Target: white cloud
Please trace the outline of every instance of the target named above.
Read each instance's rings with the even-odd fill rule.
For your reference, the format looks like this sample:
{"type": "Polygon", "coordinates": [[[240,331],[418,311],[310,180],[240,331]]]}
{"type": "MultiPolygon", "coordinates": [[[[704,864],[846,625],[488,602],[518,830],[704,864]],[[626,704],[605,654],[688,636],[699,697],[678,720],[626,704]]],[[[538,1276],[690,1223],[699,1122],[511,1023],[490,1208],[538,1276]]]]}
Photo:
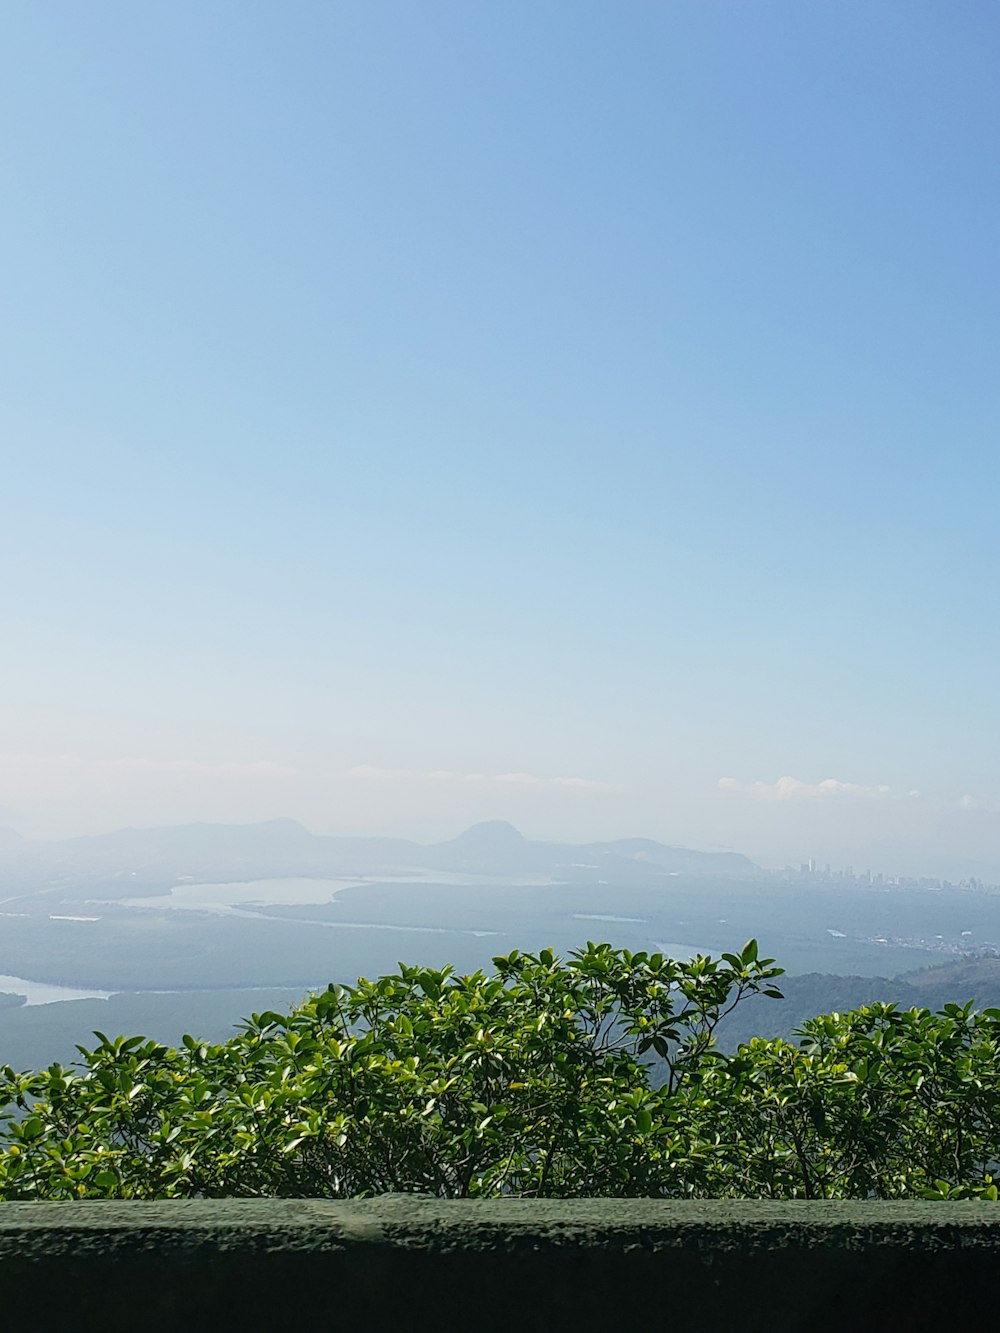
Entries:
{"type": "Polygon", "coordinates": [[[350,771],[352,776],[375,781],[408,781],[449,783],[471,785],[491,785],[610,792],[622,790],[618,785],[588,778],[573,776],[545,776],[524,772],[514,772],[495,774],[433,770],[426,771],[406,769],[386,768],[363,764],[352,767],[350,771]]]}
{"type": "Polygon", "coordinates": [[[213,763],[190,759],[160,760],[137,758],[122,758],[124,759],[94,761],[93,768],[102,770],[147,772],[224,778],[235,777],[282,777],[295,776],[297,769],[268,761],[225,761],[213,763]]]}
{"type": "Polygon", "coordinates": [[[233,761],[209,762],[192,759],[163,760],[139,757],[88,760],[78,755],[67,753],[47,754],[17,754],[6,752],[0,755],[0,767],[28,773],[39,770],[86,774],[145,773],[181,774],[219,778],[242,777],[282,777],[295,775],[296,769],[268,761],[233,761]]]}
{"type": "Polygon", "coordinates": [[[777,802],[808,801],[834,798],[847,799],[877,799],[890,795],[890,788],[884,785],[868,786],[828,778],[816,783],[808,783],[787,775],[772,783],[760,781],[742,783],[733,778],[723,777],[718,780],[718,788],[725,792],[758,801],[777,802]]]}
{"type": "Polygon", "coordinates": [[[515,772],[496,775],[486,780],[502,784],[527,787],[548,787],[611,792],[621,790],[621,785],[577,776],[556,776],[548,777],[522,772],[515,772]]]}
{"type": "Polygon", "coordinates": [[[962,795],[958,803],[961,809],[969,811],[988,812],[1000,812],[1000,802],[975,796],[970,794],[962,795]]]}
{"type": "Polygon", "coordinates": [[[21,771],[46,770],[77,770],[84,767],[84,761],[77,755],[69,753],[58,753],[40,754],[5,751],[0,753],[0,767],[21,771]]]}

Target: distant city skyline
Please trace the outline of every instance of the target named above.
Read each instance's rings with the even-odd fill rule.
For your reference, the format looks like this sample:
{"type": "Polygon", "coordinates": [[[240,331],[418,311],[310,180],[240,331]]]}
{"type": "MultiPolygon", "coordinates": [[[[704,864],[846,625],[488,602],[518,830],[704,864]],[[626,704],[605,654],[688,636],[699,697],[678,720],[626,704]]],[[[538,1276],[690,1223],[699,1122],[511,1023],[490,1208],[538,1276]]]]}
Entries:
{"type": "Polygon", "coordinates": [[[393,833],[432,841],[493,816],[566,841],[641,835],[702,848],[732,847],[765,864],[847,863],[904,874],[1000,879],[1000,543],[996,542],[1000,412],[994,356],[1000,336],[1000,182],[994,166],[1000,12],[993,4],[847,0],[826,7],[675,0],[669,5],[403,3],[206,6],[193,0],[72,7],[13,2],[4,13],[3,251],[0,542],[0,798],[26,830],[48,835],[190,821],[295,817],[318,831],[393,833]]]}

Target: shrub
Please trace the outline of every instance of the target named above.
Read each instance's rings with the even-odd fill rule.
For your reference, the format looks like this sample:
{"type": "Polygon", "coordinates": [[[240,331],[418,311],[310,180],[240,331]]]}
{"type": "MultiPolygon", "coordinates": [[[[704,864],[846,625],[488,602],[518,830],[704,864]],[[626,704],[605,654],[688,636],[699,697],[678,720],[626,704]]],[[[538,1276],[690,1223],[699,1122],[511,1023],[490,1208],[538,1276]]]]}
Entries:
{"type": "Polygon", "coordinates": [[[592,943],[561,961],[548,950],[497,957],[492,976],[401,965],[397,974],[313,994],[288,1014],[254,1014],[230,1040],[212,1045],[187,1036],[176,1050],[141,1037],[99,1038],[74,1067],[0,1075],[0,1199],[135,1198],[229,1196],[351,1197],[393,1191],[425,1191],[442,1197],[628,1195],[679,1197],[997,1197],[991,1178],[1000,1142],[1000,1011],[949,1005],[939,1014],[879,1005],[807,1022],[798,1044],[753,1039],[730,1057],[715,1049],[713,1033],[720,1019],[750,993],[781,996],[772,983],[781,971],[750,942],[740,953],[682,961],[592,943]]]}

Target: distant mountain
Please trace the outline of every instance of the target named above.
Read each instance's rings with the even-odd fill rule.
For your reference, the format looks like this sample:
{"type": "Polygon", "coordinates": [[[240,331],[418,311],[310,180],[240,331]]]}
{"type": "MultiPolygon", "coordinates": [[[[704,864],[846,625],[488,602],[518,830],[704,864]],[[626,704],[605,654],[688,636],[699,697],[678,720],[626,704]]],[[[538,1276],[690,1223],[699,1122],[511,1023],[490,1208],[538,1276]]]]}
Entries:
{"type": "Polygon", "coordinates": [[[744,1000],[718,1030],[719,1045],[728,1050],[753,1036],[793,1038],[794,1031],[807,1019],[821,1014],[850,1011],[875,1002],[896,1002],[903,1008],[918,1007],[936,1010],[946,1004],[973,1001],[977,1008],[1000,1007],[1000,957],[960,959],[892,977],[848,976],[815,973],[783,977],[776,982],[785,998],[778,1001],[755,995],[744,1000]]]}
{"type": "Polygon", "coordinates": [[[504,867],[499,873],[518,874],[535,872],[550,864],[551,858],[537,850],[545,845],[530,842],[510,823],[503,821],[487,821],[472,826],[453,840],[421,848],[419,852],[420,863],[424,868],[479,873],[495,873],[494,867],[504,867]]]}
{"type": "Polygon", "coordinates": [[[357,877],[410,864],[418,845],[395,839],[331,838],[314,835],[293,819],[278,819],[249,825],[197,824],[121,830],[106,834],[48,842],[24,840],[10,845],[0,842],[0,885],[19,880],[23,887],[93,888],[98,885],[111,896],[123,896],[146,887],[161,887],[182,877],[209,881],[250,880],[288,876],[357,877]]]}
{"type": "Polygon", "coordinates": [[[120,830],[113,833],[48,842],[0,836],[0,886],[27,891],[47,887],[69,890],[99,886],[110,896],[124,896],[185,878],[213,881],[298,876],[345,878],[441,871],[516,878],[535,877],[557,880],[656,880],[671,875],[751,876],[757,869],[746,857],[732,853],[707,853],[669,846],[643,838],[579,845],[529,840],[508,822],[493,821],[477,824],[452,840],[427,846],[403,839],[317,835],[290,818],[245,825],[200,824],[120,830]]]}
{"type": "Polygon", "coordinates": [[[436,845],[438,849],[447,848],[460,848],[469,849],[477,853],[492,851],[503,852],[522,848],[528,845],[528,840],[510,822],[499,820],[477,823],[449,842],[436,845]]]}
{"type": "Polygon", "coordinates": [[[707,853],[672,847],[647,839],[627,839],[610,842],[571,844],[526,839],[514,826],[503,821],[490,821],[473,826],[456,839],[421,849],[421,862],[425,867],[507,874],[542,874],[561,879],[589,878],[588,872],[646,879],[671,874],[753,875],[757,868],[747,857],[732,853],[707,853]]]}
{"type": "Polygon", "coordinates": [[[729,852],[708,853],[670,846],[648,839],[634,838],[589,845],[587,849],[600,855],[628,859],[635,863],[648,865],[669,873],[702,874],[706,873],[737,876],[753,875],[759,868],[743,854],[729,852]]]}

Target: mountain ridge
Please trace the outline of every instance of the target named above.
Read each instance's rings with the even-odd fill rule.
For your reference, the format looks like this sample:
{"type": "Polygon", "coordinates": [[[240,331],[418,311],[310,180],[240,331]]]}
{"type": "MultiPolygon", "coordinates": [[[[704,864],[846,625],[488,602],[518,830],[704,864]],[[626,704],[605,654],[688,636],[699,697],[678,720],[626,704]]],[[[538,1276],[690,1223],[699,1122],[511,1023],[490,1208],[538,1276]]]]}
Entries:
{"type": "Polygon", "coordinates": [[[753,875],[759,869],[742,854],[674,847],[649,839],[627,839],[590,843],[566,843],[529,839],[507,821],[485,821],[471,826],[452,839],[426,845],[403,838],[314,834],[297,820],[282,818],[245,824],[198,823],[121,829],[107,833],[55,840],[0,840],[0,878],[20,877],[27,887],[111,879],[153,884],[179,878],[268,878],[286,876],[369,877],[392,872],[462,872],[516,877],[539,876],[560,879],[598,872],[643,879],[679,874],[753,875]]]}

